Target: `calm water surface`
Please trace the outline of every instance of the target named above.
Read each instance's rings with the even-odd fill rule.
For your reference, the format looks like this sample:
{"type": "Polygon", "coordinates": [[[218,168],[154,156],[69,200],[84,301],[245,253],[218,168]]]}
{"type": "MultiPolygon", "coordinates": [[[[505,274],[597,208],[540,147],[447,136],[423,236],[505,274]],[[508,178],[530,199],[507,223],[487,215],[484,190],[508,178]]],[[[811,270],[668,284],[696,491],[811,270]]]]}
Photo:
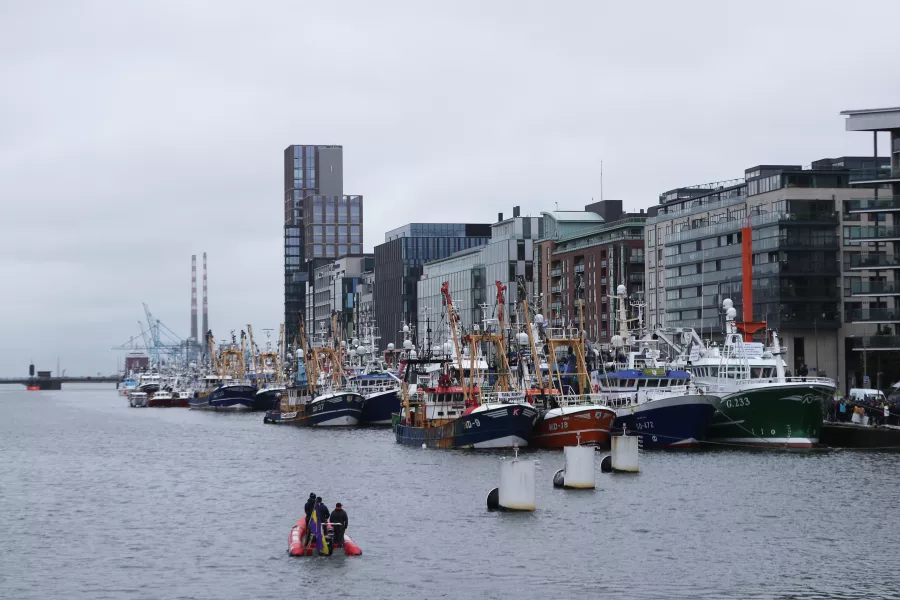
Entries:
{"type": "Polygon", "coordinates": [[[262,425],[262,414],[217,414],[178,409],[132,409],[112,389],[68,389],[61,392],[27,392],[11,387],[0,390],[0,599],[134,599],[367,598],[545,598],[562,597],[667,598],[900,598],[900,455],[856,452],[801,453],[726,451],[642,454],[639,476],[598,474],[598,490],[573,492],[553,489],[552,474],[563,465],[562,453],[529,452],[538,462],[537,512],[529,514],[487,513],[484,496],[499,482],[498,453],[426,450],[397,446],[388,430],[324,431],[262,425]],[[350,513],[350,533],[365,551],[362,557],[295,559],[286,555],[288,533],[311,490],[321,494],[330,508],[339,500],[350,513]]]}

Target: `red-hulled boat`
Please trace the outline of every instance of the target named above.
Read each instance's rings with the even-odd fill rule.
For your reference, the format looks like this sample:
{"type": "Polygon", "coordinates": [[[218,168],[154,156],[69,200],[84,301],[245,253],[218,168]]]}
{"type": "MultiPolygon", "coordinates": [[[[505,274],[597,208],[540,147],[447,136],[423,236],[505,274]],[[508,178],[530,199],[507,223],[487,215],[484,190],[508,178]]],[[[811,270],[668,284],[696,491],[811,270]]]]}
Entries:
{"type": "Polygon", "coordinates": [[[559,406],[545,410],[537,421],[532,439],[532,446],[548,449],[557,449],[578,444],[605,447],[609,445],[609,434],[616,415],[615,410],[597,403],[574,402],[567,404],[564,397],[559,400],[559,406]]]}
{"type": "MultiPolygon", "coordinates": [[[[289,537],[289,554],[292,556],[312,556],[317,554],[317,545],[315,541],[311,540],[306,544],[303,543],[306,531],[306,522],[305,518],[300,518],[292,528],[289,537]]],[[[357,556],[362,554],[360,547],[345,533],[344,535],[343,550],[346,555],[351,556],[357,556]]],[[[338,547],[333,550],[336,551],[340,550],[338,547]]],[[[330,524],[322,524],[327,527],[330,524]]]]}

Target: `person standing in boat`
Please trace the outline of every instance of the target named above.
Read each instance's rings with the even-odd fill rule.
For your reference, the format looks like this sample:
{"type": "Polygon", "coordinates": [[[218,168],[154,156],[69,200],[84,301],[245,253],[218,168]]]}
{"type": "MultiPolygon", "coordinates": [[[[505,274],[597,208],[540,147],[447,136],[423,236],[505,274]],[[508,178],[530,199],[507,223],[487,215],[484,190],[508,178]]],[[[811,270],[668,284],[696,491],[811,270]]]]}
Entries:
{"type": "Polygon", "coordinates": [[[335,510],[331,513],[330,518],[332,524],[340,525],[335,530],[334,543],[335,547],[343,547],[344,543],[344,534],[348,525],[348,516],[341,503],[336,503],[335,510]]]}

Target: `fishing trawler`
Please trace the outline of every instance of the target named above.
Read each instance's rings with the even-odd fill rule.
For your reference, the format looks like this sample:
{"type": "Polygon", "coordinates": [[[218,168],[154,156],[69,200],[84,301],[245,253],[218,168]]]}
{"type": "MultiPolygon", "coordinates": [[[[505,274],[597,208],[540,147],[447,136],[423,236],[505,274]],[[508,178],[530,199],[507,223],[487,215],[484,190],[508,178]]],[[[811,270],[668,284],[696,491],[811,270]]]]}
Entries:
{"type": "Polygon", "coordinates": [[[525,392],[517,390],[507,362],[502,326],[498,333],[489,332],[486,324],[483,332],[470,334],[460,337],[448,283],[444,282],[441,289],[453,339],[454,358],[419,358],[414,350],[410,350],[404,364],[402,410],[394,418],[395,439],[400,444],[438,448],[493,448],[524,447],[530,443],[534,424],[538,417],[538,409],[528,403],[525,392]],[[483,343],[493,347],[500,365],[497,373],[489,373],[480,349],[483,343]],[[462,353],[460,340],[468,344],[468,355],[462,353]]]}
{"type": "MultiPolygon", "coordinates": [[[[213,368],[217,374],[213,379],[217,386],[206,395],[197,393],[190,401],[190,408],[198,410],[231,411],[252,410],[257,390],[255,386],[245,383],[245,333],[241,331],[241,344],[238,348],[235,335],[232,330],[232,341],[230,346],[217,353],[211,331],[209,335],[210,355],[213,368]]],[[[204,381],[210,383],[209,376],[204,381]]]]}
{"type": "Polygon", "coordinates": [[[735,322],[736,311],[730,298],[722,302],[725,313],[725,339],[722,345],[693,345],[689,356],[690,370],[698,387],[720,396],[709,430],[710,440],[745,445],[809,448],[818,443],[826,407],[832,402],[836,389],[835,381],[822,377],[786,377],[779,336],[772,330],[770,344],[748,341],[739,331],[739,324],[735,322]]]}
{"type": "Polygon", "coordinates": [[[274,351],[270,337],[270,331],[266,330],[266,350],[257,354],[253,340],[252,326],[248,324],[247,328],[251,350],[251,374],[257,386],[257,390],[253,406],[254,410],[268,411],[278,407],[282,397],[286,392],[287,387],[283,381],[283,361],[281,357],[284,355],[284,325],[280,325],[280,333],[277,345],[278,351],[274,351]]]}
{"type": "Polygon", "coordinates": [[[358,425],[365,400],[360,393],[348,386],[342,368],[342,361],[338,350],[332,345],[308,348],[304,329],[301,322],[300,335],[303,349],[295,349],[295,381],[282,396],[279,405],[266,413],[263,422],[273,424],[289,424],[299,426],[330,427],[345,427],[358,425]]]}
{"type": "Polygon", "coordinates": [[[616,409],[616,418],[612,431],[626,431],[639,436],[643,449],[697,447],[705,438],[719,397],[692,385],[690,373],[667,363],[658,349],[651,346],[657,342],[652,337],[640,339],[643,327],[643,301],[631,302],[638,312],[636,335],[629,333],[626,303],[627,291],[623,284],[617,287],[615,299],[618,305],[619,333],[611,338],[614,358],[608,371],[597,376],[598,389],[610,406],[616,409]]]}
{"type": "MultiPolygon", "coordinates": [[[[522,301],[527,328],[516,336],[522,350],[530,350],[530,355],[520,352],[519,361],[523,378],[530,383],[529,394],[533,394],[542,410],[531,441],[534,446],[549,449],[557,449],[578,445],[605,447],[609,445],[609,435],[616,413],[592,390],[586,359],[583,327],[546,327],[543,316],[537,313],[529,323],[527,299],[522,301]],[[547,356],[543,356],[535,344],[536,337],[547,350],[547,356]],[[546,384],[542,373],[547,370],[546,384]],[[531,357],[532,370],[527,368],[531,357]]],[[[579,324],[583,323],[581,301],[579,300],[579,324]]]]}

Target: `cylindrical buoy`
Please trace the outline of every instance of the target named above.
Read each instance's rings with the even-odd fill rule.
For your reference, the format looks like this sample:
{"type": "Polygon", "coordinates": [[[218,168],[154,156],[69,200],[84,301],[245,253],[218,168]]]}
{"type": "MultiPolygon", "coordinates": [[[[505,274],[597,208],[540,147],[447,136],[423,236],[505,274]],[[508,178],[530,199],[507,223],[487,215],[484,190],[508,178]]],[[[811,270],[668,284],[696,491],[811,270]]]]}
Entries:
{"type": "Polygon", "coordinates": [[[612,472],[612,460],[610,455],[605,455],[601,461],[601,472],[608,473],[612,472]]]}
{"type": "Polygon", "coordinates": [[[564,447],[565,460],[564,487],[578,489],[595,489],[595,464],[594,451],[592,447],[580,446],[564,447]]]}
{"type": "Polygon", "coordinates": [[[553,478],[553,486],[559,488],[564,487],[565,477],[565,473],[564,469],[559,469],[555,474],[553,478]]]}
{"type": "Polygon", "coordinates": [[[536,490],[535,481],[535,465],[533,461],[523,461],[516,458],[512,460],[505,460],[501,461],[500,469],[499,502],[500,507],[508,510],[525,511],[534,511],[536,490]]]}
{"type": "Polygon", "coordinates": [[[628,472],[635,473],[639,472],[638,461],[638,436],[621,435],[623,436],[611,436],[611,459],[613,471],[620,472],[628,472]]]}

